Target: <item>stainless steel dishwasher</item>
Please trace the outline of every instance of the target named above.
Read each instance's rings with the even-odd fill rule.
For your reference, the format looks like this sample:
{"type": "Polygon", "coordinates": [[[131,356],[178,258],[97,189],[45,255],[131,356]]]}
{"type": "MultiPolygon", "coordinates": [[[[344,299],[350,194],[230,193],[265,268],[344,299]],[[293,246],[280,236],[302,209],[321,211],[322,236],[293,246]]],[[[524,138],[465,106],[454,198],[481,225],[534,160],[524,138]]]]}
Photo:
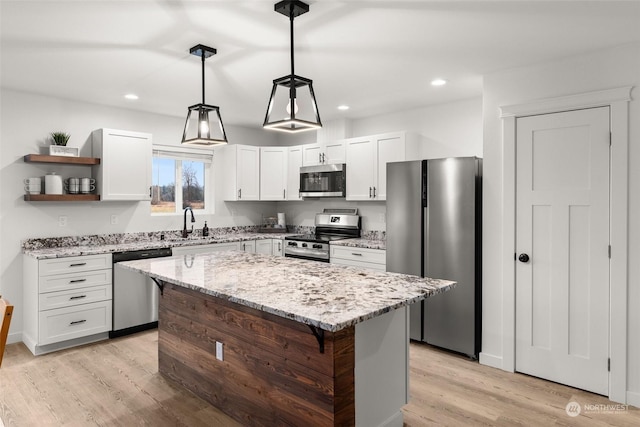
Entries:
{"type": "Polygon", "coordinates": [[[118,265],[118,262],[172,256],[171,248],[154,249],[119,252],[113,253],[113,327],[109,334],[110,338],[121,336],[157,327],[158,321],[159,288],[154,281],[147,276],[124,268],[118,265]]]}

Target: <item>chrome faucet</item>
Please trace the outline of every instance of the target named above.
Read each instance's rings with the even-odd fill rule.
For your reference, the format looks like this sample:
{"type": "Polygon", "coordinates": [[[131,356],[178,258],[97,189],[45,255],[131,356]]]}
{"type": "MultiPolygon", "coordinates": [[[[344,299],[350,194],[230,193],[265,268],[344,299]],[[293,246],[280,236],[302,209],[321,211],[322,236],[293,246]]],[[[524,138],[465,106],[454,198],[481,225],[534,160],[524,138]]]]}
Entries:
{"type": "Polygon", "coordinates": [[[182,232],[182,237],[185,238],[189,236],[187,235],[193,232],[193,230],[194,226],[192,224],[191,230],[187,230],[187,211],[191,211],[191,222],[195,224],[195,217],[192,208],[189,206],[184,209],[184,224],[182,232]]]}

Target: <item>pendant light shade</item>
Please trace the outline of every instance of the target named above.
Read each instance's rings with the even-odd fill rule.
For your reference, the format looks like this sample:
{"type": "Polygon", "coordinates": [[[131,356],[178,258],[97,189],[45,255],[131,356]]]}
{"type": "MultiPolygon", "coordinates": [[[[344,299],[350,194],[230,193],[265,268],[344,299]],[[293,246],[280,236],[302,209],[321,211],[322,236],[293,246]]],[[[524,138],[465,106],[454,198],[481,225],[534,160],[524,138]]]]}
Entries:
{"type": "Polygon", "coordinates": [[[203,145],[207,146],[223,144],[227,144],[227,139],[220,113],[219,107],[205,104],[205,69],[204,65],[205,59],[216,54],[216,49],[199,44],[190,49],[191,54],[201,57],[202,67],[202,103],[189,106],[182,141],[183,144],[203,145]]]}
{"type": "Polygon", "coordinates": [[[294,18],[309,11],[309,7],[306,3],[296,0],[283,0],[273,6],[275,11],[290,18],[290,42],[291,74],[274,80],[263,128],[278,130],[291,133],[317,129],[322,127],[311,79],[295,75],[294,68],[294,47],[293,24],[294,18]]]}

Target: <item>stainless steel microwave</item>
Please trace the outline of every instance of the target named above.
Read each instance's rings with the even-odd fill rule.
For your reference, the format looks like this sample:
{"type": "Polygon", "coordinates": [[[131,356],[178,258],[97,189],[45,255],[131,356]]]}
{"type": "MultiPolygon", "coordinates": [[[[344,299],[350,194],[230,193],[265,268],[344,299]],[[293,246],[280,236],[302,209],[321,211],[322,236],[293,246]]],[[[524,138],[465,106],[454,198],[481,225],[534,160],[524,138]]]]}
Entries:
{"type": "Polygon", "coordinates": [[[300,197],[346,197],[346,164],[328,164],[326,165],[308,166],[300,168],[300,197]]]}

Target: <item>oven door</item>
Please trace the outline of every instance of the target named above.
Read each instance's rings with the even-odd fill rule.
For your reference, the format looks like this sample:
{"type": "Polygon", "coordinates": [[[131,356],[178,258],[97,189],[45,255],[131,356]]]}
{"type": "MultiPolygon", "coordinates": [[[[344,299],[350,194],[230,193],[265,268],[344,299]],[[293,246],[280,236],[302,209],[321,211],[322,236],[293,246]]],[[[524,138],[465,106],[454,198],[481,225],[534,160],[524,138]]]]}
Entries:
{"type": "Polygon", "coordinates": [[[315,251],[311,249],[302,249],[294,247],[285,247],[285,252],[284,256],[287,257],[302,259],[317,261],[322,262],[329,262],[329,253],[325,251],[315,251]]]}
{"type": "Polygon", "coordinates": [[[329,165],[323,165],[303,167],[300,168],[300,197],[345,197],[346,193],[346,164],[331,164],[329,165]]]}

